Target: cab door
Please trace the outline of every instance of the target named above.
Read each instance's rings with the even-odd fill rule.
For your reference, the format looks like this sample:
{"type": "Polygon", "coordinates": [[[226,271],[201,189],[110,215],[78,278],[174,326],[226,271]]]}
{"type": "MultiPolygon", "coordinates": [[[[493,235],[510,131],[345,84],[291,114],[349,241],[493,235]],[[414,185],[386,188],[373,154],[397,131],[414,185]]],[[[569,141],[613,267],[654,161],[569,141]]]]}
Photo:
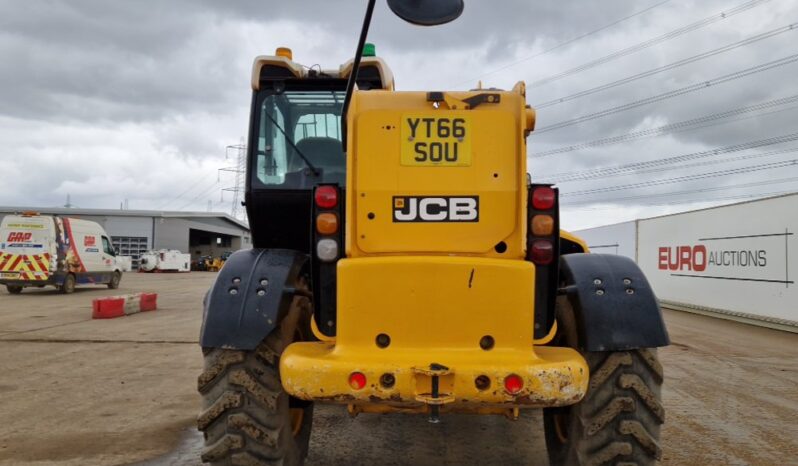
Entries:
{"type": "Polygon", "coordinates": [[[101,238],[102,242],[102,260],[101,269],[106,272],[114,272],[116,265],[115,255],[116,255],[110,240],[107,236],[103,235],[101,238]]]}

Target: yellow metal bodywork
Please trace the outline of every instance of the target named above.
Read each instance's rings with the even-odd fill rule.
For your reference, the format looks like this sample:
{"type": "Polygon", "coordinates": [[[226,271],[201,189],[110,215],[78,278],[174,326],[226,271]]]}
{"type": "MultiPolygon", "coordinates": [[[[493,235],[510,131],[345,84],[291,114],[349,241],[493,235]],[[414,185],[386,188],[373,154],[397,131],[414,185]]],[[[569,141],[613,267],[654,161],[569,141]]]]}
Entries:
{"type": "Polygon", "coordinates": [[[219,257],[211,259],[205,259],[205,270],[212,272],[219,272],[224,265],[225,261],[219,257]]]}
{"type": "Polygon", "coordinates": [[[589,253],[589,248],[587,243],[583,239],[568,232],[564,230],[560,230],[560,235],[561,239],[568,240],[577,244],[581,247],[584,253],[589,253]]]}
{"type": "Polygon", "coordinates": [[[517,415],[517,408],[563,406],[578,402],[587,390],[589,375],[585,359],[574,349],[534,345],[535,266],[526,260],[527,222],[526,136],[534,127],[535,113],[525,103],[525,86],[521,82],[510,91],[484,90],[442,93],[436,102],[425,92],[400,92],[377,90],[355,93],[348,113],[345,257],[337,263],[337,335],[322,341],[293,343],[284,350],[279,367],[284,390],[299,399],[348,403],[351,412],[427,412],[434,406],[441,410],[517,415]],[[413,199],[478,199],[478,221],[397,221],[395,212],[413,199]],[[414,161],[415,142],[458,145],[458,160],[414,161]],[[509,393],[503,384],[506,376],[519,375],[524,383],[519,393],[509,393]],[[360,371],[368,382],[361,390],[350,386],[349,375],[360,371]],[[429,119],[432,130],[422,135],[408,127],[429,119]],[[442,128],[458,118],[466,132],[452,137],[453,126],[442,128]],[[390,344],[382,348],[377,342],[378,335],[388,335],[390,344]],[[480,345],[484,337],[491,337],[494,345],[480,345]],[[384,383],[384,374],[393,376],[394,383],[384,383]],[[433,391],[433,378],[438,382],[438,392],[433,391]],[[490,380],[487,388],[476,380],[490,380]],[[480,103],[473,99],[487,93],[480,103]]]}
{"type": "MultiPolygon", "coordinates": [[[[436,109],[425,92],[404,92],[370,91],[355,93],[350,109],[349,138],[351,147],[347,162],[347,196],[346,255],[353,258],[381,254],[458,254],[521,260],[524,256],[526,232],[526,145],[523,133],[527,123],[524,96],[517,92],[502,92],[499,103],[484,103],[473,109],[451,109],[444,103],[436,109]],[[472,160],[468,166],[410,166],[401,164],[402,131],[407,119],[425,116],[429,118],[468,118],[472,134],[468,135],[472,160]],[[392,223],[392,201],[395,196],[479,196],[479,222],[407,223],[392,223]],[[508,249],[503,253],[495,252],[494,247],[503,240],[508,249]]],[[[460,100],[476,92],[449,93],[460,100]]]]}
{"type": "Polygon", "coordinates": [[[308,400],[325,400],[351,404],[386,404],[401,410],[424,410],[431,401],[431,365],[438,364],[448,369],[440,376],[440,402],[446,410],[508,409],[514,407],[562,406],[578,402],[587,390],[588,368],[580,354],[569,348],[533,347],[533,301],[534,266],[530,262],[473,257],[402,256],[344,259],[338,265],[338,333],[335,341],[295,343],[286,348],[281,360],[280,370],[283,386],[293,396],[308,400]],[[518,394],[510,394],[504,388],[503,379],[512,373],[523,377],[524,387],[518,394]],[[354,370],[366,374],[367,386],[359,390],[351,388],[347,379],[354,370]],[[384,387],[379,380],[385,372],[396,377],[393,387],[384,387]],[[490,378],[490,387],[480,390],[474,382],[479,375],[490,378]],[[390,336],[390,345],[381,349],[375,341],[379,333],[390,336]],[[496,345],[487,350],[480,347],[480,339],[491,335],[496,345]]]}

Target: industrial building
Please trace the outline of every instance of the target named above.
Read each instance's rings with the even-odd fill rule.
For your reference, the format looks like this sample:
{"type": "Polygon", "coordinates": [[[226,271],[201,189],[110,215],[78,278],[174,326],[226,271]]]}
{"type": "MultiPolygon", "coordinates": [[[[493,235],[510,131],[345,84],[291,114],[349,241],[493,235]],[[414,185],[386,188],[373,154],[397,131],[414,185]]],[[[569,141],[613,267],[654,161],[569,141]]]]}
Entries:
{"type": "Polygon", "coordinates": [[[192,261],[203,255],[219,256],[225,252],[251,248],[251,238],[248,225],[224,213],[132,210],[65,208],[19,207],[0,207],[0,222],[5,215],[29,211],[37,212],[43,215],[56,215],[93,221],[102,225],[111,238],[120,255],[133,257],[133,268],[137,268],[139,255],[151,249],[170,249],[192,254],[192,261]]]}
{"type": "Polygon", "coordinates": [[[798,332],[798,291],[794,277],[798,270],[798,244],[794,241],[798,228],[798,193],[789,194],[598,227],[574,232],[585,240],[592,252],[623,255],[635,260],[646,275],[661,303],[668,308],[701,313],[794,332],[798,332]]]}

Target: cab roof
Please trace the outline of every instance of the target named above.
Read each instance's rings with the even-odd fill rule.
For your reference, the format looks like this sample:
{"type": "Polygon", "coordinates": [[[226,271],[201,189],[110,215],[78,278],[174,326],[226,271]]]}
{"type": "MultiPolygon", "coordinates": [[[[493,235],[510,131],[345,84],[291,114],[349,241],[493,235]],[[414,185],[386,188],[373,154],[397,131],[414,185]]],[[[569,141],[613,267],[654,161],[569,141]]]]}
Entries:
{"type": "MultiPolygon", "coordinates": [[[[260,90],[263,81],[293,79],[348,79],[353,67],[353,60],[351,59],[339,66],[338,70],[323,70],[318,64],[310,67],[300,64],[285,56],[277,56],[264,55],[256,57],[253,64],[251,86],[254,91],[260,90]]],[[[366,56],[361,59],[358,76],[358,86],[368,85],[371,89],[394,90],[395,86],[394,77],[392,72],[387,64],[382,58],[374,56],[366,56]]]]}

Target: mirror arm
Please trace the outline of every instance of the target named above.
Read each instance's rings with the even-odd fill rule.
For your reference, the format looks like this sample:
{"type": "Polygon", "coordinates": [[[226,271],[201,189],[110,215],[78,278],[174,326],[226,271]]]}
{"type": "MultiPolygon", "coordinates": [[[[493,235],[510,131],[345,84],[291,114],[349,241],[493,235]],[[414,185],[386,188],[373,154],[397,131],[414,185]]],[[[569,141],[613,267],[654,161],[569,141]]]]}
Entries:
{"type": "Polygon", "coordinates": [[[345,154],[347,150],[347,114],[356,82],[360,64],[373,12],[375,6],[376,0],[369,0],[355,56],[353,62],[353,67],[347,82],[347,86],[341,114],[342,145],[345,154]]]}

